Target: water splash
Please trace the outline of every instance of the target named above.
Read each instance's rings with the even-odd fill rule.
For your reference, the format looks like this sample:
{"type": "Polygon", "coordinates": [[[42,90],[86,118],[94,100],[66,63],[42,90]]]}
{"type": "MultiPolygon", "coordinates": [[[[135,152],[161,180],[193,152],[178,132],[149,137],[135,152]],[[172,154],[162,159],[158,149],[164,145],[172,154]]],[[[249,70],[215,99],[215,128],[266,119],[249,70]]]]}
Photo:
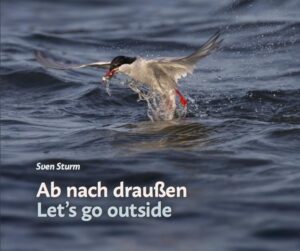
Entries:
{"type": "MultiPolygon", "coordinates": [[[[176,97],[176,93],[175,89],[166,91],[165,93],[161,93],[154,89],[146,85],[133,80],[128,80],[122,83],[125,86],[129,88],[134,92],[138,94],[137,102],[146,101],[147,105],[147,115],[151,121],[165,121],[172,120],[176,118],[185,118],[187,111],[187,106],[183,107],[178,101],[176,97]]],[[[111,96],[111,93],[109,88],[110,84],[110,81],[105,81],[107,94],[111,96]]]]}

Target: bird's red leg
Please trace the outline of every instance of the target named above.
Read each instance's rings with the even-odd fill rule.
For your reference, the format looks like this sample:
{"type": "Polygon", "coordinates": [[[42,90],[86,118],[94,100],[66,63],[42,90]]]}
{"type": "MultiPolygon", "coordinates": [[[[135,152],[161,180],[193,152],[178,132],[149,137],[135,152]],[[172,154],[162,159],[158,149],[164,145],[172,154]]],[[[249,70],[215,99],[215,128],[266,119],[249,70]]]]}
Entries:
{"type": "Polygon", "coordinates": [[[176,94],[179,96],[180,102],[182,105],[182,106],[186,107],[188,102],[186,98],[182,95],[178,89],[176,89],[176,94]]]}

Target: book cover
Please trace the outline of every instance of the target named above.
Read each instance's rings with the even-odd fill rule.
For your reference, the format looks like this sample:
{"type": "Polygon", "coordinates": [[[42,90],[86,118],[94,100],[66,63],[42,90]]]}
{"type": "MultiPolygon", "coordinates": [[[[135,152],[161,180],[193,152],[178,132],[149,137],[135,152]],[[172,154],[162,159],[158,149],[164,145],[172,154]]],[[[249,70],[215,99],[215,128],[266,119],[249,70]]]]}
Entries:
{"type": "Polygon", "coordinates": [[[0,181],[1,251],[117,251],[298,251],[300,246],[300,91],[299,85],[300,61],[300,2],[296,0],[283,1],[233,0],[153,0],[149,1],[103,0],[1,0],[1,59],[0,82],[1,108],[1,176],[0,181]]]}

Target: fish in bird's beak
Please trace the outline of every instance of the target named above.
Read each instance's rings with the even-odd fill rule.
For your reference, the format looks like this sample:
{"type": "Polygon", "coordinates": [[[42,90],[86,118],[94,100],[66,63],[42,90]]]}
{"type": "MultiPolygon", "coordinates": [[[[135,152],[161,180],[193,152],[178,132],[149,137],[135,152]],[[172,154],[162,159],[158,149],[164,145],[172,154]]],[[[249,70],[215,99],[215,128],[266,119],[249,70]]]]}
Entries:
{"type": "Polygon", "coordinates": [[[102,78],[103,81],[106,81],[112,78],[118,70],[117,68],[113,68],[115,69],[108,70],[102,78]]]}

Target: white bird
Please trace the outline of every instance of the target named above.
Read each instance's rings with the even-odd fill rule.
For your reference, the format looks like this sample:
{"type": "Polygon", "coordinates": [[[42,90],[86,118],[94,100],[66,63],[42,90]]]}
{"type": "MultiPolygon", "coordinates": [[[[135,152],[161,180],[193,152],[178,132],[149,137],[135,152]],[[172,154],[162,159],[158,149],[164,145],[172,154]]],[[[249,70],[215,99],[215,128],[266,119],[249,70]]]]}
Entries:
{"type": "Polygon", "coordinates": [[[87,67],[108,68],[107,72],[103,78],[103,80],[108,80],[118,73],[122,73],[128,76],[132,79],[149,87],[154,91],[167,98],[165,104],[173,111],[176,107],[176,95],[178,96],[182,105],[186,108],[187,104],[187,100],[185,98],[180,92],[177,87],[179,79],[187,76],[187,74],[192,74],[198,61],[210,54],[213,50],[218,48],[222,42],[219,38],[221,33],[217,32],[205,43],[197,50],[193,53],[184,57],[161,58],[155,59],[147,59],[140,57],[136,57],[118,56],[113,58],[111,62],[103,62],[101,61],[87,64],[73,65],[56,62],[49,58],[42,52],[36,52],[36,58],[38,62],[46,67],[63,70],[87,67]]]}

